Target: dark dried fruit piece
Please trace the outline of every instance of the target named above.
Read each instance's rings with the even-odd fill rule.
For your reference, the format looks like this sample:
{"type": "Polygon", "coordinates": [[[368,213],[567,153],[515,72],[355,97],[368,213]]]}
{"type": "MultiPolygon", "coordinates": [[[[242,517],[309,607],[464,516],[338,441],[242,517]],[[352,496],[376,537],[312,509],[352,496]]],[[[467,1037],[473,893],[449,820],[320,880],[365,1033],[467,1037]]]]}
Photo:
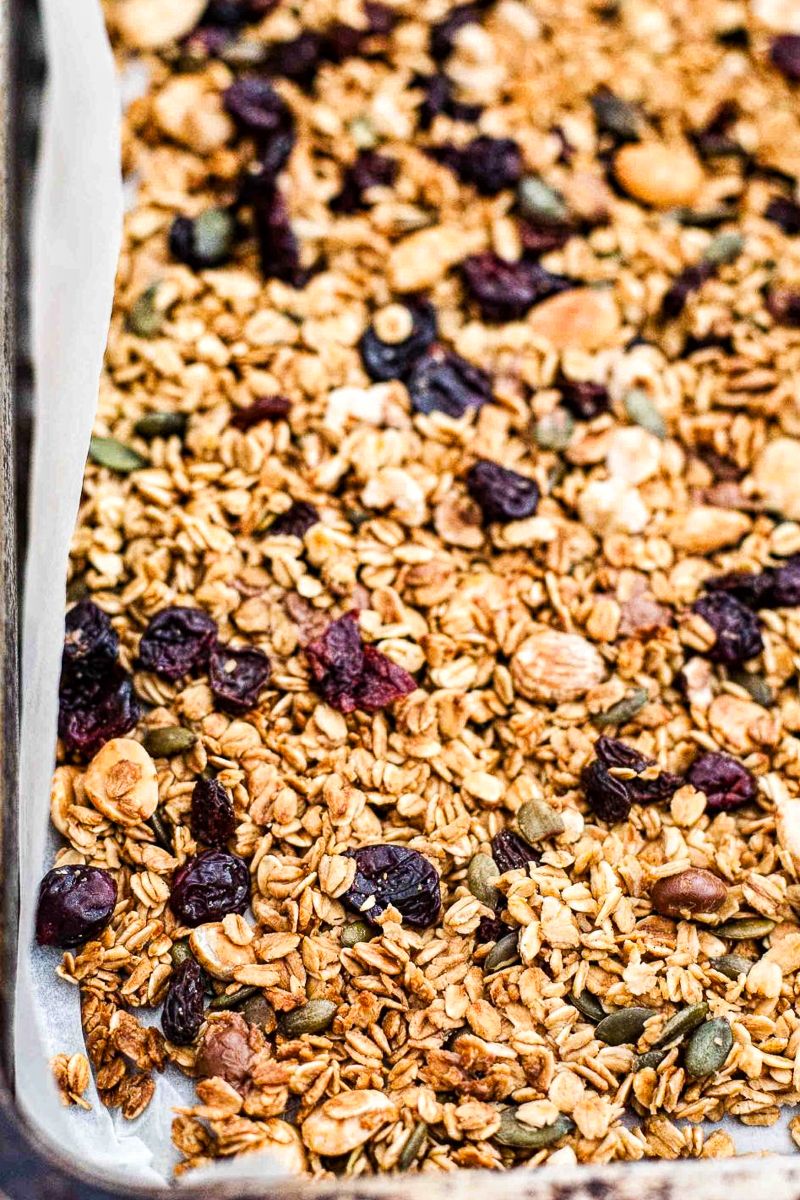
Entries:
{"type": "Polygon", "coordinates": [[[162,1029],[167,1040],[175,1045],[184,1046],[192,1044],[197,1037],[204,1019],[204,986],[201,968],[193,958],[188,958],[179,965],[173,973],[163,1007],[161,1018],[162,1029]]]}
{"type": "Polygon", "coordinates": [[[686,268],[677,276],[663,297],[661,308],[661,314],[664,319],[675,319],[681,314],[689,297],[693,292],[698,291],[705,282],[714,275],[714,268],[712,264],[705,261],[701,261],[686,268]]]}
{"type": "Polygon", "coordinates": [[[771,569],[769,573],[770,585],[765,601],[765,606],[772,607],[791,607],[800,606],[800,555],[796,555],[786,560],[785,564],[780,567],[771,569]]]}
{"type": "Polygon", "coordinates": [[[477,408],[493,399],[491,379],[488,374],[453,352],[434,346],[429,352],[418,360],[408,380],[408,389],[412,406],[416,412],[430,413],[434,411],[440,411],[455,419],[462,417],[471,408],[477,408]]]}
{"type": "Polygon", "coordinates": [[[777,224],[786,235],[797,236],[800,232],[800,204],[786,197],[778,195],[771,199],[764,213],[765,218],[777,224]]]}
{"type": "Polygon", "coordinates": [[[372,380],[384,382],[394,379],[404,379],[421,356],[435,341],[437,330],[436,314],[432,305],[425,300],[409,300],[405,305],[412,318],[412,329],[409,336],[398,342],[386,342],[381,340],[375,331],[374,326],[370,325],[359,340],[359,347],[365,371],[372,380]]]}
{"type": "Polygon", "coordinates": [[[222,708],[235,713],[242,713],[254,707],[262,690],[266,687],[270,676],[270,661],[266,654],[254,647],[237,648],[217,642],[212,648],[209,658],[209,681],[214,698],[222,708]]]}
{"type": "Polygon", "coordinates": [[[170,905],[177,918],[192,928],[207,922],[220,920],[228,914],[241,914],[246,910],[250,895],[250,880],[248,867],[243,859],[224,850],[212,849],[191,858],[175,872],[172,883],[170,905]]]}
{"type": "Polygon", "coordinates": [[[267,67],[271,75],[285,77],[306,88],[313,82],[324,56],[324,36],[315,31],[305,30],[295,38],[288,41],[275,43],[271,48],[267,60],[267,67]]]}
{"type": "Polygon", "coordinates": [[[729,135],[729,130],[739,117],[740,113],[738,104],[734,101],[729,100],[721,102],[704,126],[692,135],[692,140],[699,154],[706,159],[725,157],[746,157],[743,147],[729,135]]]}
{"type": "Polygon", "coordinates": [[[224,105],[241,129],[253,136],[256,141],[259,161],[265,173],[275,176],[286,165],[296,140],[294,119],[288,107],[272,86],[268,79],[255,76],[246,76],[238,79],[223,93],[224,105]]]}
{"type": "Polygon", "coordinates": [[[83,681],[76,681],[62,676],[59,694],[58,733],[68,751],[90,758],[110,739],[122,736],[135,726],[140,716],[140,710],[129,676],[120,667],[115,667],[110,674],[90,687],[83,681]]]}
{"type": "Polygon", "coordinates": [[[518,223],[520,239],[526,258],[531,259],[539,258],[544,254],[563,247],[575,231],[571,225],[521,219],[518,223]]]}
{"type": "Polygon", "coordinates": [[[644,804],[668,800],[684,782],[683,777],[667,772],[657,770],[655,762],[620,740],[602,736],[595,743],[595,758],[582,772],[581,781],[585,796],[596,815],[610,824],[625,820],[633,804],[644,804]],[[631,778],[622,778],[612,773],[615,768],[636,772],[631,778]]]}
{"type": "Polygon", "coordinates": [[[371,150],[361,150],[354,162],[346,167],[343,173],[341,192],[330,202],[332,211],[351,215],[367,205],[365,195],[370,189],[378,187],[391,187],[396,180],[398,165],[395,159],[371,150]]]}
{"type": "Polygon", "coordinates": [[[36,919],[36,939],[39,944],[67,948],[76,946],[98,935],[109,923],[113,915],[117,897],[117,887],[114,878],[106,871],[96,867],[69,865],[52,869],[45,875],[40,884],[36,919]]]}
{"type": "Polygon", "coordinates": [[[331,623],[320,637],[306,645],[306,653],[311,670],[313,685],[325,701],[345,714],[357,710],[376,711],[387,706],[415,689],[416,683],[411,675],[373,647],[363,645],[356,612],[349,612],[331,623]]]}
{"type": "Polygon", "coordinates": [[[358,27],[339,22],[332,25],[326,32],[324,43],[324,55],[335,63],[339,63],[350,57],[357,56],[368,57],[385,49],[384,41],[393,28],[396,18],[392,10],[385,5],[374,0],[364,0],[363,11],[366,21],[364,25],[358,27]]]}
{"type": "Polygon", "coordinates": [[[264,1039],[254,1027],[249,1025],[241,1014],[232,1012],[207,1024],[199,1045],[196,1058],[196,1073],[199,1078],[220,1077],[235,1088],[242,1089],[251,1078],[251,1071],[254,1055],[259,1047],[264,1045],[264,1039]]]}
{"type": "Polygon", "coordinates": [[[319,513],[315,506],[307,502],[301,501],[294,501],[288,510],[278,515],[267,530],[269,536],[292,536],[300,538],[320,520],[319,513]]]}
{"type": "Polygon", "coordinates": [[[470,122],[478,120],[482,110],[480,105],[461,102],[455,98],[453,81],[444,73],[438,72],[430,76],[422,75],[416,76],[413,81],[414,86],[423,88],[425,95],[418,111],[420,130],[428,130],[437,116],[446,115],[455,120],[470,122]]]}
{"type": "Polygon", "coordinates": [[[517,262],[509,262],[488,251],[466,258],[462,265],[462,274],[470,297],[476,301],[484,320],[501,322],[520,319],[536,304],[551,296],[577,286],[571,279],[550,273],[538,263],[524,259],[517,262]]]}
{"type": "Polygon", "coordinates": [[[777,324],[795,328],[800,327],[800,291],[783,286],[774,286],[769,289],[766,298],[766,308],[777,324]]]}
{"type": "Polygon", "coordinates": [[[774,38],[770,50],[770,58],[774,66],[791,82],[800,82],[800,35],[794,34],[784,34],[774,38]]]}
{"type": "Polygon", "coordinates": [[[143,667],[167,679],[175,680],[195,670],[205,669],[217,632],[216,622],[203,609],[177,606],[164,608],[152,618],[141,639],[139,650],[139,657],[143,667]]]}
{"type": "Polygon", "coordinates": [[[84,680],[96,680],[107,675],[115,664],[119,646],[119,640],[109,618],[93,601],[86,599],[75,605],[67,614],[65,620],[65,635],[62,659],[62,673],[73,681],[84,680]]]}
{"type": "Polygon", "coordinates": [[[196,782],[192,792],[190,818],[190,829],[194,839],[214,848],[224,847],[235,832],[236,822],[233,801],[227,790],[215,779],[201,779],[196,782]]]}
{"type": "Polygon", "coordinates": [[[610,135],[616,144],[632,141],[639,141],[644,125],[642,114],[637,107],[618,97],[607,88],[600,88],[590,99],[598,132],[610,135]]]}
{"type": "Polygon", "coordinates": [[[356,860],[356,872],[353,883],[340,898],[372,924],[391,906],[398,910],[407,924],[420,928],[435,924],[441,911],[441,892],[439,874],[422,854],[407,847],[385,844],[364,847],[344,854],[356,860]]]}
{"type": "Polygon", "coordinates": [[[195,270],[217,267],[226,262],[230,256],[235,232],[235,219],[227,209],[212,207],[193,219],[181,215],[174,219],[169,236],[169,249],[174,258],[195,270]]]}
{"type": "Polygon", "coordinates": [[[687,780],[694,787],[706,795],[708,812],[727,811],[753,801],[757,793],[756,781],[753,776],[741,762],[726,754],[715,752],[708,752],[703,754],[692,764],[687,773],[687,780]]]}
{"type": "Polygon", "coordinates": [[[429,46],[431,57],[437,61],[441,61],[450,56],[454,48],[456,35],[466,24],[477,23],[480,19],[480,13],[477,4],[466,3],[453,7],[442,20],[431,27],[429,46]]]}
{"type": "Polygon", "coordinates": [[[285,201],[277,190],[266,188],[252,200],[254,225],[259,246],[261,270],[266,279],[275,278],[297,287],[303,286],[308,273],[301,268],[299,245],[291,225],[285,201]]]}
{"type": "Polygon", "coordinates": [[[729,593],[718,591],[702,597],[693,603],[692,610],[710,625],[716,636],[715,643],[704,653],[713,661],[726,664],[735,664],[747,661],[763,651],[763,644],[758,617],[729,593]]]}
{"type": "Polygon", "coordinates": [[[709,579],[704,586],[712,593],[721,592],[733,596],[744,605],[755,609],[768,606],[768,599],[772,586],[772,574],[769,570],[760,573],[752,572],[731,572],[709,579]]]}
{"type": "Polygon", "coordinates": [[[605,385],[586,380],[582,381],[562,379],[559,385],[562,393],[562,403],[577,419],[590,420],[609,410],[610,404],[608,393],[605,385]]]}
{"type": "Polygon", "coordinates": [[[487,917],[485,916],[480,918],[478,926],[475,933],[476,945],[483,945],[491,942],[495,942],[505,935],[508,930],[508,926],[502,921],[500,917],[487,917]]]}
{"type": "Polygon", "coordinates": [[[491,840],[492,857],[501,873],[512,870],[521,869],[527,869],[530,862],[537,863],[541,860],[541,852],[531,846],[519,835],[511,830],[505,829],[498,832],[491,840]]]}
{"type": "Polygon", "coordinates": [[[266,420],[277,420],[286,416],[291,408],[291,402],[288,398],[278,395],[257,398],[253,403],[246,408],[236,410],[233,414],[230,421],[231,426],[243,432],[266,420]]]}
{"type": "Polygon", "coordinates": [[[466,481],[469,494],[478,504],[486,521],[506,522],[523,519],[535,514],[539,500],[539,487],[533,479],[488,460],[478,460],[469,470],[466,481]]]}
{"type": "Polygon", "coordinates": [[[427,150],[431,157],[451,169],[462,182],[473,185],[482,195],[495,196],[504,189],[515,186],[521,177],[523,166],[521,153],[516,142],[508,138],[495,138],[485,135],[479,135],[461,149],[449,143],[427,150]]]}

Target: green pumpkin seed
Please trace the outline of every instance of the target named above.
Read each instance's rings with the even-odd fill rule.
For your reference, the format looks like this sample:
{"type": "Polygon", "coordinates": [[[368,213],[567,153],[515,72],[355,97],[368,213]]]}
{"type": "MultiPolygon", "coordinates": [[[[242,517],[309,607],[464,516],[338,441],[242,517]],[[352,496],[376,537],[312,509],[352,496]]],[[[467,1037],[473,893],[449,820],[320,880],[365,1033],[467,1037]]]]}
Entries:
{"type": "Polygon", "coordinates": [[[739,955],[732,954],[710,959],[711,967],[731,980],[736,981],[741,976],[747,974],[753,964],[752,960],[739,955]]]}
{"type": "Polygon", "coordinates": [[[522,178],[517,188],[517,202],[521,215],[529,220],[555,223],[561,223],[567,220],[569,214],[567,206],[562,195],[537,176],[530,175],[522,178]]]}
{"type": "Polygon", "coordinates": [[[646,688],[637,688],[609,709],[592,715],[590,719],[596,727],[621,726],[630,721],[648,702],[649,694],[646,688]]]}
{"type": "Polygon", "coordinates": [[[561,1115],[551,1124],[540,1128],[534,1128],[523,1123],[518,1120],[513,1109],[507,1108],[501,1113],[499,1130],[493,1135],[493,1139],[501,1145],[519,1149],[529,1149],[536,1150],[544,1148],[558,1141],[574,1128],[571,1118],[561,1115]]]}
{"type": "Polygon", "coordinates": [[[325,1032],[331,1024],[337,1011],[338,1005],[332,1001],[321,999],[315,999],[286,1015],[282,1022],[285,1033],[291,1037],[298,1037],[304,1034],[319,1034],[325,1032]]]}
{"type": "Polygon", "coordinates": [[[176,968],[186,961],[193,958],[188,939],[182,939],[173,943],[170,949],[170,956],[174,967],[176,968]]]}
{"type": "Polygon", "coordinates": [[[733,219],[736,215],[736,211],[730,206],[724,204],[704,210],[697,210],[689,208],[679,208],[672,210],[670,214],[682,225],[712,229],[727,221],[733,219]]]}
{"type": "Polygon", "coordinates": [[[665,1048],[658,1050],[651,1050],[639,1055],[635,1056],[632,1067],[632,1072],[637,1072],[646,1069],[656,1069],[664,1059],[668,1052],[665,1048]]]}
{"type": "Polygon", "coordinates": [[[197,739],[193,732],[180,726],[169,726],[148,730],[143,740],[144,747],[152,757],[166,757],[185,752],[193,746],[197,739]]]}
{"type": "Polygon", "coordinates": [[[153,831],[157,841],[161,847],[172,853],[174,849],[172,830],[170,825],[158,810],[150,817],[149,824],[153,831]]]}
{"type": "Polygon", "coordinates": [[[89,458],[98,465],[102,466],[122,474],[126,474],[144,467],[148,465],[148,460],[130,447],[114,438],[93,436],[90,441],[89,458]]]}
{"type": "Polygon", "coordinates": [[[689,1041],[684,1057],[684,1065],[688,1074],[697,1077],[709,1076],[721,1069],[727,1059],[733,1044],[733,1036],[729,1023],[723,1018],[716,1018],[705,1023],[696,1030],[689,1041]]]}
{"type": "Polygon", "coordinates": [[[261,994],[253,996],[247,1000],[243,1007],[242,1012],[248,1023],[255,1026],[268,1034],[273,1032],[276,1027],[275,1011],[261,994]]]}
{"type": "Polygon", "coordinates": [[[372,150],[379,144],[379,137],[371,120],[365,115],[359,115],[350,121],[348,128],[351,136],[357,148],[361,150],[372,150]]]}
{"type": "Polygon", "coordinates": [[[713,265],[718,266],[732,263],[739,257],[744,248],[745,240],[742,235],[735,233],[723,233],[714,238],[707,248],[703,256],[705,261],[713,265]]]}
{"type": "Polygon", "coordinates": [[[625,411],[631,421],[663,440],[667,434],[666,424],[662,416],[647,393],[643,389],[635,388],[628,391],[624,398],[624,405],[625,411]]]}
{"type": "Polygon", "coordinates": [[[523,804],[517,812],[517,824],[520,832],[526,841],[533,845],[539,841],[552,836],[556,836],[564,832],[565,827],[562,815],[543,800],[535,799],[523,804]]]}
{"type": "Polygon", "coordinates": [[[225,993],[215,997],[209,1004],[208,1008],[212,1011],[225,1011],[237,1009],[243,1005],[247,1001],[259,993],[260,989],[254,986],[246,986],[231,994],[225,993]]]}
{"type": "Polygon", "coordinates": [[[370,941],[374,939],[377,931],[364,920],[357,920],[344,927],[342,934],[342,946],[350,948],[360,943],[370,941]]]}
{"type": "Polygon", "coordinates": [[[500,938],[488,953],[484,961],[484,970],[487,974],[509,966],[518,961],[518,932],[514,931],[500,938]]]}
{"type": "Polygon", "coordinates": [[[564,450],[570,443],[574,432],[575,424],[571,415],[564,408],[556,408],[550,413],[544,415],[536,420],[532,428],[532,436],[537,446],[543,449],[559,451],[564,450]]]}
{"type": "Polygon", "coordinates": [[[591,1022],[596,1024],[601,1021],[608,1015],[599,1001],[593,994],[584,989],[580,994],[572,993],[567,1000],[585,1017],[591,1022]]]}
{"type": "Polygon", "coordinates": [[[400,1171],[406,1171],[414,1163],[428,1138],[428,1126],[423,1122],[417,1122],[404,1144],[396,1165],[400,1171]]]}
{"type": "Polygon", "coordinates": [[[702,1002],[683,1009],[674,1014],[665,1024],[659,1037],[653,1045],[652,1050],[658,1050],[683,1037],[694,1030],[706,1019],[708,1012],[708,1006],[706,1002],[702,1002]]]}
{"type": "Polygon", "coordinates": [[[776,922],[767,918],[757,917],[734,919],[727,921],[713,928],[713,933],[717,936],[735,940],[760,939],[770,934],[775,927],[776,922]]]}
{"type": "Polygon", "coordinates": [[[612,1013],[605,1017],[598,1025],[595,1031],[596,1038],[608,1045],[615,1046],[637,1042],[643,1031],[646,1023],[655,1013],[655,1009],[633,1006],[612,1013]]]}
{"type": "Polygon", "coordinates": [[[162,327],[165,315],[163,310],[159,308],[157,302],[158,284],[154,284],[141,293],[128,312],[126,320],[127,328],[133,333],[140,337],[151,338],[157,335],[162,327]]]}
{"type": "Polygon", "coordinates": [[[643,130],[644,122],[641,112],[633,105],[604,89],[594,94],[590,100],[599,132],[606,133],[621,141],[638,141],[643,130]]]}
{"type": "Polygon", "coordinates": [[[764,707],[771,707],[775,701],[773,690],[766,681],[760,676],[741,669],[729,668],[728,675],[730,680],[745,690],[755,702],[764,707]]]}
{"type": "Polygon", "coordinates": [[[500,872],[494,860],[490,855],[483,853],[478,853],[470,861],[467,871],[467,885],[471,893],[482,903],[490,907],[494,906],[498,898],[495,882],[500,877],[500,872]]]}
{"type": "Polygon", "coordinates": [[[182,412],[150,412],[137,421],[134,427],[136,434],[148,440],[157,437],[184,436],[188,417],[182,412]]]}
{"type": "Polygon", "coordinates": [[[210,208],[201,213],[194,219],[192,238],[194,256],[198,261],[208,265],[220,265],[228,256],[232,246],[235,229],[235,220],[225,208],[210,208]]]}
{"type": "Polygon", "coordinates": [[[69,583],[66,590],[66,599],[68,603],[75,603],[88,597],[90,592],[86,579],[82,576],[78,576],[69,583]]]}

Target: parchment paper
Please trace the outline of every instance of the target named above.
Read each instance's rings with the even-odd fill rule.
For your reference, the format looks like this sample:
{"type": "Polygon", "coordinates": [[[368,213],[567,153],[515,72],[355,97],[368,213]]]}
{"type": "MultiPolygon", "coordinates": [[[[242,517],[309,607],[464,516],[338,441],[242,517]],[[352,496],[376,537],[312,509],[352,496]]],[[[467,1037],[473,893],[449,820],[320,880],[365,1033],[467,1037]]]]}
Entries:
{"type": "MultiPolygon", "coordinates": [[[[103,1108],[91,1084],[92,1112],[62,1107],[47,1063],[54,1054],[84,1050],[77,989],[54,976],[61,952],[33,949],[32,932],[38,882],[51,863],[58,839],[49,826],[49,791],[56,731],[56,699],[63,633],[64,593],[70,540],[75,523],[112,302],[123,209],[123,189],[120,174],[120,90],[98,0],[45,0],[43,6],[48,72],[33,231],[33,350],[36,379],[36,423],[32,470],[30,530],[23,613],[20,832],[21,917],[14,1029],[17,1098],[28,1118],[47,1140],[112,1181],[130,1185],[167,1182],[176,1157],[169,1140],[173,1106],[192,1102],[193,1086],[177,1073],[158,1076],[155,1101],[138,1121],[129,1123],[103,1108]]],[[[281,1174],[267,1156],[251,1155],[196,1173],[193,1178],[262,1183],[281,1174]]],[[[770,1129],[748,1128],[733,1122],[727,1124],[740,1152],[773,1150],[786,1153],[791,1147],[784,1121],[770,1129]]]]}

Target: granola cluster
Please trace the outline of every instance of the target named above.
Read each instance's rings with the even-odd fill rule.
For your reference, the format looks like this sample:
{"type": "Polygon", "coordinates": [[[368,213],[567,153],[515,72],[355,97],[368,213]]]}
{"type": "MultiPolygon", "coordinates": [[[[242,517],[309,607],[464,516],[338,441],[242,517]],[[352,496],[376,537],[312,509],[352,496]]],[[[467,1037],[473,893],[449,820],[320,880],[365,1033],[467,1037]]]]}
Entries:
{"type": "MultiPolygon", "coordinates": [[[[52,821],[66,841],[44,886],[39,940],[67,947],[59,973],[81,988],[88,1054],[103,1101],[137,1117],[165,1067],[196,1077],[197,1103],[177,1115],[172,1133],[184,1170],[220,1157],[268,1150],[290,1171],[320,1178],[381,1172],[734,1155],[732,1136],[703,1126],[726,1115],[766,1127],[800,1099],[800,392],[800,31],[794,5],[777,0],[477,0],[450,8],[447,0],[106,0],[119,57],[143,56],[150,84],[124,117],[123,165],[138,187],[128,216],[96,424],[73,549],[65,652],[52,821]],[[161,1035],[134,1015],[164,1004],[161,1035]]],[[[64,1096],[81,1104],[89,1073],[79,1054],[53,1062],[64,1096]]]]}

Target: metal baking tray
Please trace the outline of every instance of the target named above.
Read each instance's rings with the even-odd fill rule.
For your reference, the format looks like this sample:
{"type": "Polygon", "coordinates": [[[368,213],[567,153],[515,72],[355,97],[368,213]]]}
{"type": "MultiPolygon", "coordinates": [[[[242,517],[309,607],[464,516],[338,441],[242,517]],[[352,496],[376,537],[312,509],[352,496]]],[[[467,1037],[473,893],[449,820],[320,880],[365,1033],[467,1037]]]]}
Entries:
{"type": "MultiPolygon", "coordinates": [[[[24,241],[30,202],[31,167],[35,147],[37,91],[42,74],[34,0],[0,1],[0,135],[3,151],[0,169],[0,516],[0,854],[3,885],[0,924],[0,1200],[121,1200],[125,1196],[164,1196],[178,1192],[190,1198],[266,1196],[264,1183],[196,1185],[185,1179],[180,1188],[116,1189],[71,1156],[67,1147],[53,1148],[19,1114],[14,1101],[12,1015],[17,949],[18,903],[17,839],[19,689],[26,684],[18,679],[18,602],[25,549],[27,469],[30,435],[30,372],[27,361],[24,241]]],[[[800,1156],[776,1155],[723,1160],[549,1167],[506,1174],[481,1172],[328,1181],[318,1184],[289,1181],[268,1187],[273,1200],[346,1200],[350,1197],[403,1197],[436,1200],[498,1200],[646,1200],[740,1200],[800,1200],[800,1156]]],[[[44,3],[67,3],[71,0],[40,0],[44,3]]]]}

